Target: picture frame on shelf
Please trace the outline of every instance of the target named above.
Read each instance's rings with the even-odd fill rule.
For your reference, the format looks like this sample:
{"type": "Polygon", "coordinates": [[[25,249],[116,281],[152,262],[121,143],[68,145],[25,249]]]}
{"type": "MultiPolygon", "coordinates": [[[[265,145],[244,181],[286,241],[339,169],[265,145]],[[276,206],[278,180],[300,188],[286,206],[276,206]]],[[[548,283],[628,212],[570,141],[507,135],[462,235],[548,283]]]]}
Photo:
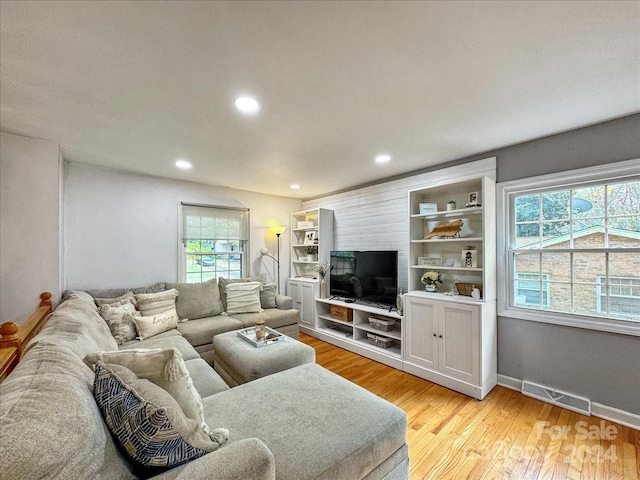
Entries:
{"type": "Polygon", "coordinates": [[[316,238],[317,232],[315,231],[306,231],[305,234],[304,241],[304,245],[314,245],[316,242],[316,238]]]}
{"type": "Polygon", "coordinates": [[[438,210],[437,203],[420,203],[419,206],[419,214],[424,214],[437,213],[438,210]]]}
{"type": "Polygon", "coordinates": [[[442,266],[442,258],[440,257],[418,257],[418,265],[421,266],[442,266]]]}
{"type": "Polygon", "coordinates": [[[478,207],[482,205],[479,202],[479,198],[477,190],[476,192],[470,192],[468,196],[468,201],[466,205],[467,208],[474,207],[478,207]]]}

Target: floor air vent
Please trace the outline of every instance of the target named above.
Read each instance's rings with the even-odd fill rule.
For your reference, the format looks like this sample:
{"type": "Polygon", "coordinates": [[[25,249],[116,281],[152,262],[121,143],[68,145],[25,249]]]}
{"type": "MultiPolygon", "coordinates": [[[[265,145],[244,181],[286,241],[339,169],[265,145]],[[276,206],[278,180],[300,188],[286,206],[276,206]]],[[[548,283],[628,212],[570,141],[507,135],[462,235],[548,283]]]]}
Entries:
{"type": "Polygon", "coordinates": [[[587,415],[591,415],[591,404],[589,399],[584,398],[527,381],[523,381],[522,386],[522,394],[580,413],[587,415]]]}

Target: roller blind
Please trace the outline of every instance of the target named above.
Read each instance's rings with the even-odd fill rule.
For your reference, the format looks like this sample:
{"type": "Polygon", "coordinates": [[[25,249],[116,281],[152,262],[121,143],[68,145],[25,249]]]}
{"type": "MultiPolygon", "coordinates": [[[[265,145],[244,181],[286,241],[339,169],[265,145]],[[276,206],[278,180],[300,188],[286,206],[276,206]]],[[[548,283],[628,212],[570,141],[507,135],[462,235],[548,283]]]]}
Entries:
{"type": "Polygon", "coordinates": [[[209,207],[186,205],[182,205],[183,219],[183,242],[187,239],[194,240],[234,240],[247,241],[249,238],[249,210],[247,209],[220,207],[209,207]]]}

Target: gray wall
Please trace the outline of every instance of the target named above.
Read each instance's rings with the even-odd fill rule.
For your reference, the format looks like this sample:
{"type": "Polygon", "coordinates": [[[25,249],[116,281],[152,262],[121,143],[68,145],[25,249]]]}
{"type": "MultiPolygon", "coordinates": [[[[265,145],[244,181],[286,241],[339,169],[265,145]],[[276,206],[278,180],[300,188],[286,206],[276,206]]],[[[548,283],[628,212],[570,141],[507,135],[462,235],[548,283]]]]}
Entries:
{"type": "MultiPolygon", "coordinates": [[[[509,377],[533,381],[589,398],[595,402],[640,415],[640,338],[509,318],[498,317],[498,372],[509,377]]],[[[503,149],[494,152],[497,157],[497,175],[500,182],[632,159],[640,157],[640,114],[564,133],[503,149]]]]}
{"type": "Polygon", "coordinates": [[[45,291],[52,292],[54,302],[59,295],[61,274],[60,223],[61,210],[60,201],[61,163],[59,159],[59,147],[57,143],[1,132],[0,140],[0,322],[11,321],[22,323],[34,312],[40,300],[39,295],[45,291]]]}
{"type": "MultiPolygon", "coordinates": [[[[276,237],[268,228],[276,224],[290,225],[290,213],[302,209],[300,200],[201,184],[136,174],[73,162],[65,162],[65,193],[65,261],[64,266],[65,288],[77,289],[131,287],[147,285],[162,281],[178,281],[178,211],[181,202],[214,205],[249,207],[250,211],[250,250],[247,254],[250,274],[266,274],[269,281],[275,281],[277,274],[274,261],[259,254],[260,248],[267,247],[272,253],[277,251],[276,237]]],[[[289,236],[281,236],[281,292],[289,273],[289,236]]]]}

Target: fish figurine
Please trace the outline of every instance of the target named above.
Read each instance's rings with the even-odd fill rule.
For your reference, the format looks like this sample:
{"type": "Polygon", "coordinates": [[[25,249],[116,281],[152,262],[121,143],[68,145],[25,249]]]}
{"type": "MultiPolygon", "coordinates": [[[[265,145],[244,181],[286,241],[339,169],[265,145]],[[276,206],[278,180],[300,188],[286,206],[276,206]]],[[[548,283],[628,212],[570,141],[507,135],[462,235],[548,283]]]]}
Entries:
{"type": "Polygon", "coordinates": [[[439,225],[433,228],[433,230],[424,237],[424,240],[428,240],[434,237],[438,237],[453,238],[461,231],[464,224],[462,220],[458,219],[459,220],[454,220],[442,225],[439,225]]]}

